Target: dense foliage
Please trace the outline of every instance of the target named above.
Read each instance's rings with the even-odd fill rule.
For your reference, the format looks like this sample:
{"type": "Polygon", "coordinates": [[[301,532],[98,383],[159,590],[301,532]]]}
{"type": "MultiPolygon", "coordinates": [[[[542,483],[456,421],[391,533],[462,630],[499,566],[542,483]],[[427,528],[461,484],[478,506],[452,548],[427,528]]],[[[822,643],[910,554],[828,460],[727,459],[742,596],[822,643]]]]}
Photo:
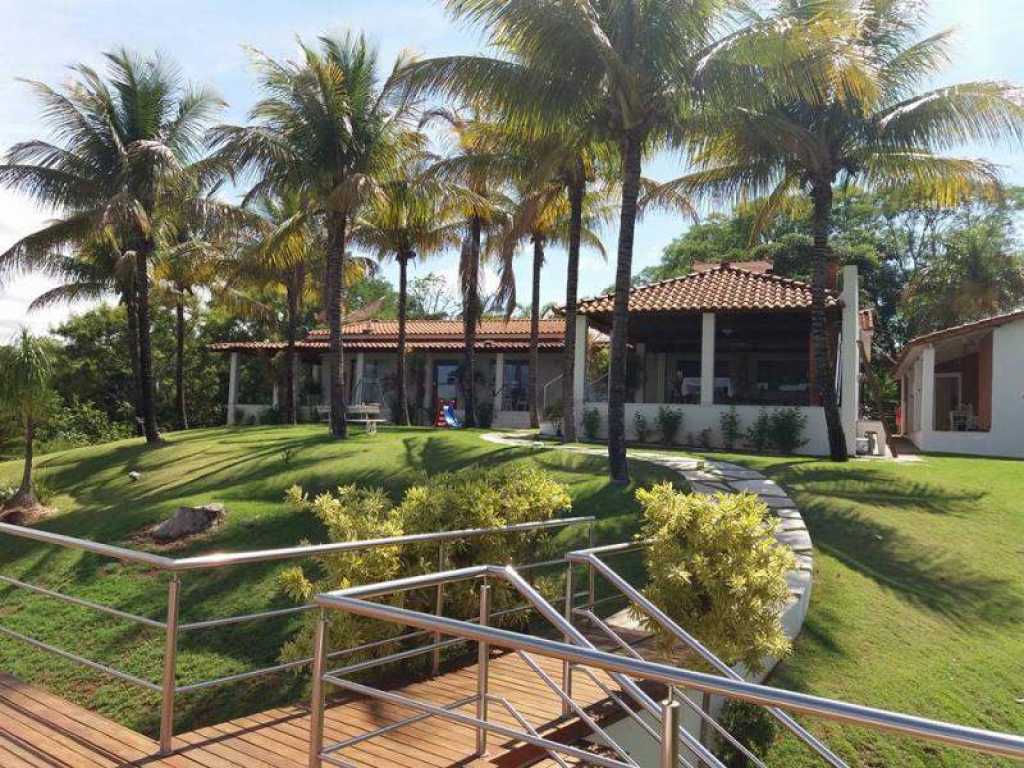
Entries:
{"type": "MultiPolygon", "coordinates": [[[[640,538],[652,542],[644,552],[649,581],[643,593],[678,623],[729,664],[741,662],[754,671],[762,669],[766,657],[783,657],[791,646],[782,629],[781,614],[789,595],[785,574],[796,565],[792,552],[775,541],[776,524],[766,505],[755,494],[685,494],[666,483],[636,491],[643,510],[640,538]]],[[[666,653],[670,653],[676,638],[638,609],[635,618],[658,637],[666,653]]]]}

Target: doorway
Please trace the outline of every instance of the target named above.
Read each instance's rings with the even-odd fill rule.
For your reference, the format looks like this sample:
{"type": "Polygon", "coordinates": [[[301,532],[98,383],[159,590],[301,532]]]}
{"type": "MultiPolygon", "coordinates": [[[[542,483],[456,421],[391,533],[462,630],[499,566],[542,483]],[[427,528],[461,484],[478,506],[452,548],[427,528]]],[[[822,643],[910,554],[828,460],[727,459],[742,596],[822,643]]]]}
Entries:
{"type": "Polygon", "coordinates": [[[952,429],[951,413],[960,409],[962,401],[962,377],[960,373],[936,373],[935,378],[934,400],[935,404],[934,427],[936,431],[948,431],[952,429]]]}

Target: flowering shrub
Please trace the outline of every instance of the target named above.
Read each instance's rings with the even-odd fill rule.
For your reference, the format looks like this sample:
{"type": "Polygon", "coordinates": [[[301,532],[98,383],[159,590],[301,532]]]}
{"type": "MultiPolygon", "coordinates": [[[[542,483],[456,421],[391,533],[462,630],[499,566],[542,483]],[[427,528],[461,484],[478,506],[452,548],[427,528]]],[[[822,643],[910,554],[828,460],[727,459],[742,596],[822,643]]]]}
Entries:
{"type": "MultiPolygon", "coordinates": [[[[796,565],[792,551],[778,544],[774,537],[776,526],[766,505],[755,494],[684,494],[666,483],[636,491],[644,516],[639,538],[653,542],[645,551],[649,582],[643,593],[678,623],[729,664],[742,662],[755,671],[760,670],[766,656],[783,657],[791,646],[782,629],[781,614],[789,594],[785,573],[796,565]]],[[[667,654],[676,639],[638,609],[635,618],[658,637],[667,654]]]]}
{"type": "Polygon", "coordinates": [[[684,419],[683,413],[680,409],[662,406],[658,408],[657,417],[657,422],[663,444],[667,446],[671,446],[675,442],[676,436],[682,427],[684,419]]]}

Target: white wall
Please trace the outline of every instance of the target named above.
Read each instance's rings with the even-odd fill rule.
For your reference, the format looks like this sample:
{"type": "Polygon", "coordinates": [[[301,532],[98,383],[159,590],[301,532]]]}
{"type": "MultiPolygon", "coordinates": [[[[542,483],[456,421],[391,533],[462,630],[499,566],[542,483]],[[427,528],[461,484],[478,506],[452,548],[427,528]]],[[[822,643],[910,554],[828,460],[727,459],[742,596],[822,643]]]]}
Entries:
{"type": "Polygon", "coordinates": [[[996,328],[993,332],[992,371],[992,426],[989,432],[955,432],[924,429],[910,433],[911,440],[923,451],[1024,458],[1024,318],[996,328]]]}
{"type": "MultiPolygon", "coordinates": [[[[712,429],[712,445],[716,448],[721,448],[722,444],[720,425],[721,414],[730,410],[730,405],[701,406],[692,404],[676,405],[665,406],[683,411],[684,421],[677,437],[677,442],[681,443],[687,439],[688,432],[697,437],[706,428],[712,429]]],[[[805,433],[806,444],[797,452],[804,455],[823,456],[830,454],[823,407],[798,407],[807,418],[805,433]]],[[[628,440],[635,440],[635,414],[640,411],[645,415],[653,440],[658,440],[657,413],[661,405],[627,403],[625,407],[625,421],[628,440]]],[[[758,405],[735,405],[736,411],[740,418],[740,427],[743,434],[752,425],[761,409],[758,405]]],[[[586,403],[586,409],[596,408],[601,415],[601,427],[599,437],[604,440],[607,436],[607,403],[586,403]]],[[[775,409],[768,407],[769,412],[775,409]]]]}

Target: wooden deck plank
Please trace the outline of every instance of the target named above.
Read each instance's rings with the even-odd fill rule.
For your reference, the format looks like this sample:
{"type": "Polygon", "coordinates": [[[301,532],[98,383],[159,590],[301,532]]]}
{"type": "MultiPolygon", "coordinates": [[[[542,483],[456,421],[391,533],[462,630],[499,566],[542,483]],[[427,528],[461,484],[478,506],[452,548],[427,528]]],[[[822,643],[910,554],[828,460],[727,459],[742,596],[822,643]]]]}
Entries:
{"type": "MultiPolygon", "coordinates": [[[[173,755],[157,756],[157,742],[68,702],[0,673],[0,767],[5,768],[245,768],[306,768],[310,717],[302,706],[276,708],[177,735],[173,755]]],[[[514,768],[537,760],[537,751],[524,750],[522,742],[490,734],[488,755],[475,756],[475,728],[434,717],[411,723],[343,750],[338,756],[356,766],[371,768],[514,768]]],[[[541,735],[560,736],[568,722],[561,716],[561,699],[515,654],[496,652],[490,660],[490,693],[506,698],[541,735]]],[[[325,712],[325,741],[332,742],[360,736],[418,713],[414,708],[370,698],[351,697],[346,694],[331,700],[325,712]]],[[[443,705],[477,693],[476,666],[468,666],[412,683],[396,691],[413,699],[443,705]]],[[[587,678],[574,677],[575,700],[583,706],[597,705],[606,695],[587,678]]],[[[502,705],[491,703],[490,720],[521,730],[521,725],[502,705]]],[[[561,680],[561,662],[535,656],[534,661],[558,684],[561,680]]],[[[475,716],[472,703],[461,710],[475,716]]]]}

